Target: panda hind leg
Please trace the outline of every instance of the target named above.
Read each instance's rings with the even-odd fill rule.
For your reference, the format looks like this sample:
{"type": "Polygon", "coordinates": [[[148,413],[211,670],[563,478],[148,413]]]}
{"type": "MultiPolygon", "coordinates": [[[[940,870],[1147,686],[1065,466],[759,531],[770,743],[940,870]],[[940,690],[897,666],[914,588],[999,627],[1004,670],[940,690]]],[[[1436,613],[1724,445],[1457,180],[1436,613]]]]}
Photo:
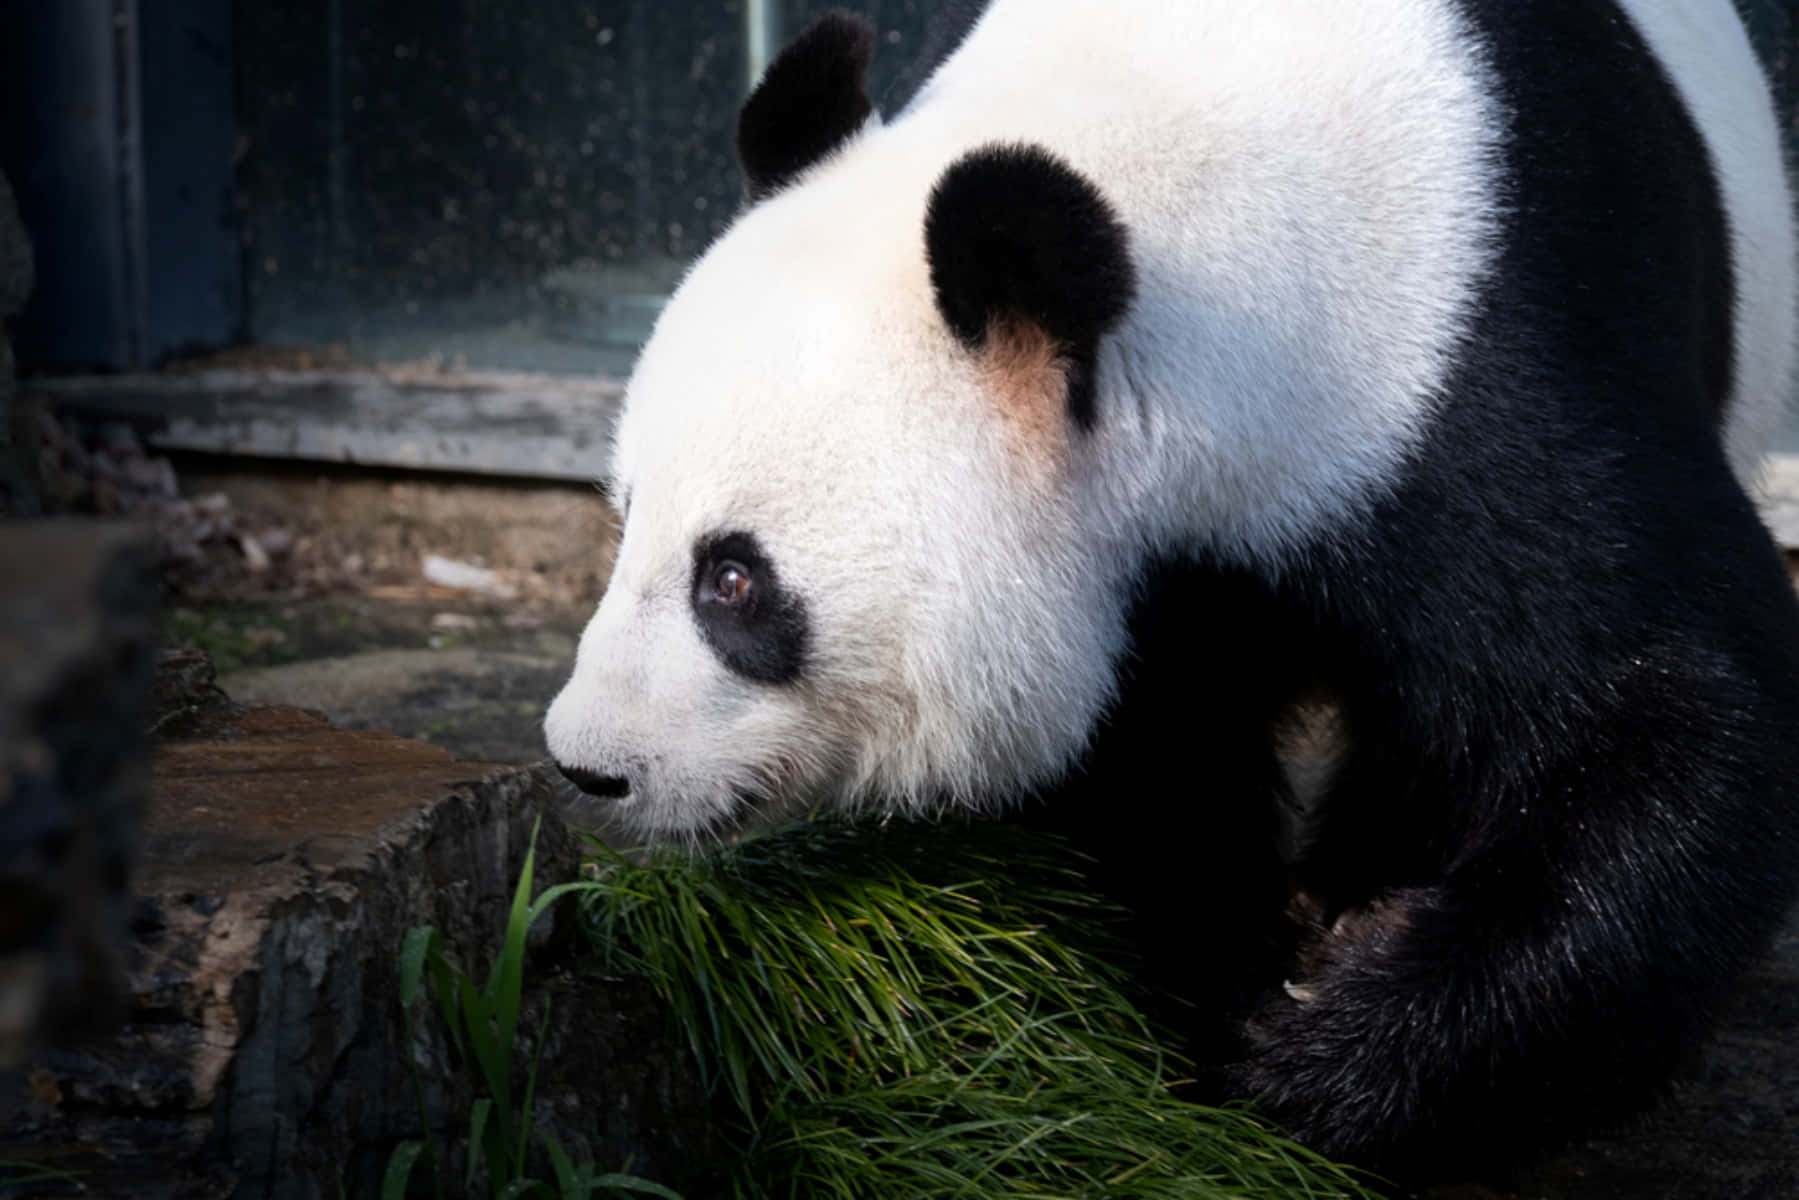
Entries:
{"type": "MultiPolygon", "coordinates": [[[[1245,1025],[1245,1055],[1227,1072],[1234,1088],[1312,1148],[1413,1184],[1469,1179],[1512,1169],[1646,1109],[1701,1040],[1729,987],[1763,949],[1794,891],[1790,813],[1798,767],[1787,720],[1773,707],[1730,723],[1715,679],[1671,668],[1655,687],[1633,678],[1615,680],[1616,704],[1555,761],[1514,761],[1481,804],[1462,809],[1469,828],[1456,853],[1434,871],[1416,863],[1364,899],[1327,885],[1285,990],[1267,1000],[1245,1025]]],[[[1361,812],[1366,825],[1394,814],[1361,812]]]]}

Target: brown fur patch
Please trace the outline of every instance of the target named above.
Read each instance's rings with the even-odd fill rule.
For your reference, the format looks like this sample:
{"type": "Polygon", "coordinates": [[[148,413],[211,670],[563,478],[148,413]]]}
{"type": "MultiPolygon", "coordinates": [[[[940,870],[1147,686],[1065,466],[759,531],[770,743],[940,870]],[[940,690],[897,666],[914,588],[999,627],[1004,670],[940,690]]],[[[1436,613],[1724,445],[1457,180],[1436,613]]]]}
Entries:
{"type": "Polygon", "coordinates": [[[1320,687],[1297,698],[1276,722],[1273,732],[1273,752],[1287,789],[1282,824],[1282,854],[1290,864],[1304,855],[1319,811],[1349,751],[1350,737],[1339,697],[1320,687]]]}
{"type": "Polygon", "coordinates": [[[1038,326],[1023,320],[996,321],[989,330],[981,355],[980,367],[985,384],[1007,425],[1016,432],[1021,450],[1043,461],[1059,461],[1067,439],[1067,372],[1056,342],[1038,326]]]}

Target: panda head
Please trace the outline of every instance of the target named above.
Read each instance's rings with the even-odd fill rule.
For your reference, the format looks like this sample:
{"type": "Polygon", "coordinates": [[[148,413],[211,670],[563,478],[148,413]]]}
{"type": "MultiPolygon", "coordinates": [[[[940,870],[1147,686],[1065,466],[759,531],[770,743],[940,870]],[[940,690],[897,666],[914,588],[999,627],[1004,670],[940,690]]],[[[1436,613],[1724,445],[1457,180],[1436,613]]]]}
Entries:
{"type": "Polygon", "coordinates": [[[856,18],[828,16],[780,55],[744,108],[738,134],[750,205],[692,269],[667,306],[631,377],[613,448],[611,489],[625,519],[613,577],[545,724],[551,755],[585,791],[617,799],[619,819],[642,835],[686,838],[821,804],[898,808],[999,803],[1067,770],[1110,698],[1122,643],[1123,552],[1093,526],[1083,442],[1094,435],[1099,349],[1129,307],[1134,279],[1123,229],[1096,187],[1040,146],[946,146],[940,132],[879,127],[862,91],[872,32],[856,18]]]}

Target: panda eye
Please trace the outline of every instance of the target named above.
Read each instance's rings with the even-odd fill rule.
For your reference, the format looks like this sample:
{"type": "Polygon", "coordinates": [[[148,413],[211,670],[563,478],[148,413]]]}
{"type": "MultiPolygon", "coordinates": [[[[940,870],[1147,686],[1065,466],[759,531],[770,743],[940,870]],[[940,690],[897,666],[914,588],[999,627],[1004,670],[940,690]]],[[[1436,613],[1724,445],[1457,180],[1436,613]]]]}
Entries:
{"type": "Polygon", "coordinates": [[[710,601],[730,607],[741,607],[748,603],[753,593],[753,584],[749,568],[733,560],[725,560],[717,565],[712,575],[710,601]]]}
{"type": "Polygon", "coordinates": [[[745,531],[724,531],[701,538],[694,545],[690,595],[693,614],[700,633],[726,667],[746,679],[767,684],[787,684],[799,679],[806,664],[810,630],[805,601],[788,583],[755,536],[745,531]]]}

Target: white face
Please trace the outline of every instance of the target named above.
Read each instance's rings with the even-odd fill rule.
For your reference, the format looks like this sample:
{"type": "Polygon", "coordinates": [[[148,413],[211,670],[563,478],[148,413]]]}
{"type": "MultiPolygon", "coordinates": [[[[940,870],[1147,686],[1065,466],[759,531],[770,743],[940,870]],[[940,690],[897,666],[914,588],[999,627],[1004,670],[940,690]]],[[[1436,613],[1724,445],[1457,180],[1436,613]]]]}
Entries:
{"type": "MultiPolygon", "coordinates": [[[[605,779],[595,789],[619,796],[618,818],[644,835],[688,836],[822,803],[887,807],[992,803],[1056,776],[1078,754],[1111,693],[1114,661],[1122,644],[1118,572],[1077,529],[1077,474],[1058,376],[1021,349],[1002,361],[961,348],[936,314],[921,244],[813,219],[835,203],[815,186],[775,197],[748,213],[704,258],[671,301],[633,374],[614,450],[612,492],[625,509],[623,536],[609,590],[583,636],[573,675],[545,719],[550,752],[565,769],[605,779]]],[[[923,193],[893,220],[922,229],[923,193]]]]}

